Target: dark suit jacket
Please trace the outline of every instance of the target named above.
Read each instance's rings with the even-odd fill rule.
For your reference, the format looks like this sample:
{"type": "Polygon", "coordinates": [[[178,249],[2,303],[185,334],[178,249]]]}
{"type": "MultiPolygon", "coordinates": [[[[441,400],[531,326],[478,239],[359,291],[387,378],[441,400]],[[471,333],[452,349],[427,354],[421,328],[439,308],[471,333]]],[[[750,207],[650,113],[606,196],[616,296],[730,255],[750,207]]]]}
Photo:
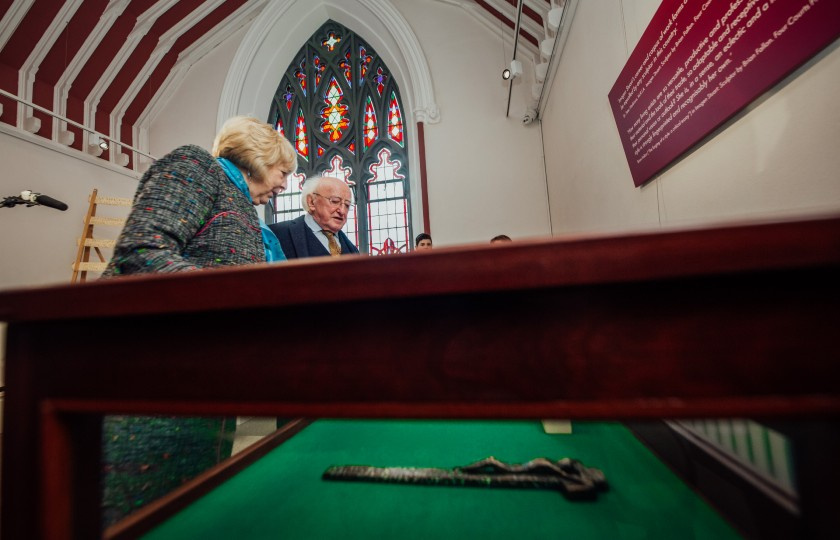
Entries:
{"type": "MultiPolygon", "coordinates": [[[[329,252],[320,242],[304,220],[306,216],[301,216],[295,219],[269,225],[270,229],[275,233],[287,258],[291,259],[324,256],[329,256],[329,252]]],[[[343,231],[339,231],[337,237],[342,249],[342,255],[359,253],[358,249],[353,245],[343,231]]]]}

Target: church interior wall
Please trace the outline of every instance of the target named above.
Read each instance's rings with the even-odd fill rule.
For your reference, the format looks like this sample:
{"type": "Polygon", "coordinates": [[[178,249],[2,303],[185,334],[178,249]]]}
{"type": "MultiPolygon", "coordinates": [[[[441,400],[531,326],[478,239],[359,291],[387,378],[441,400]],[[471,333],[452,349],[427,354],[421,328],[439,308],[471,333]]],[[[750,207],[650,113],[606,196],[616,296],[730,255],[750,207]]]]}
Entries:
{"type": "MultiPolygon", "coordinates": [[[[442,246],[487,241],[500,232],[519,238],[549,235],[542,151],[538,126],[522,126],[520,120],[525,101],[521,94],[531,91],[524,82],[515,85],[510,117],[504,117],[509,89],[500,77],[504,53],[511,54],[511,47],[459,8],[442,2],[397,0],[393,3],[414,31],[429,65],[440,117],[438,122],[424,121],[427,173],[431,229],[436,245],[442,246]]],[[[238,33],[197,64],[153,122],[150,131],[150,141],[170,140],[178,133],[189,133],[193,139],[213,139],[206,126],[213,100],[220,100],[224,75],[244,37],[238,33]]],[[[255,56],[247,73],[240,105],[240,113],[264,116],[280,76],[292,57],[311,32],[295,30],[294,48],[285,44],[291,41],[283,27],[291,18],[315,30],[323,21],[323,17],[331,17],[360,33],[358,22],[344,18],[344,11],[328,5],[317,7],[295,6],[278,18],[279,27],[270,31],[255,56]],[[264,73],[269,68],[277,72],[273,79],[264,73]],[[285,49],[284,55],[277,52],[280,45],[285,49]],[[265,100],[264,111],[258,107],[265,100]],[[260,90],[250,88],[258,83],[260,90]]],[[[386,34],[371,40],[389,67],[400,60],[398,49],[386,34]]],[[[419,184],[420,168],[415,158],[410,165],[411,180],[419,184]]],[[[411,90],[407,81],[400,79],[402,96],[410,100],[411,90]]],[[[413,213],[422,215],[422,205],[413,192],[413,213]]],[[[368,28],[386,32],[388,28],[369,23],[368,28]]],[[[415,234],[427,226],[415,223],[415,234]]]]}
{"type": "Polygon", "coordinates": [[[583,232],[618,233],[629,230],[708,226],[720,223],[770,220],[836,214],[840,207],[840,153],[836,152],[840,137],[840,109],[835,90],[840,83],[840,47],[836,42],[772,89],[701,144],[640,188],[634,186],[607,97],[611,88],[660,2],[656,1],[624,2],[579,2],[542,119],[553,235],[583,232]]]}
{"type": "MultiPolygon", "coordinates": [[[[457,7],[441,2],[418,2],[400,0],[395,3],[411,24],[418,37],[431,69],[441,120],[425,127],[431,233],[437,246],[487,242],[495,235],[505,233],[516,239],[549,235],[548,210],[545,200],[545,177],[539,128],[536,124],[522,126],[521,119],[530,89],[528,71],[514,83],[509,117],[505,115],[508,101],[508,84],[501,80],[501,71],[510,57],[512,44],[498,37],[457,7]]],[[[525,70],[533,65],[525,58],[525,70]]]]}
{"type": "MultiPolygon", "coordinates": [[[[185,144],[194,144],[210,150],[217,130],[217,113],[226,74],[247,29],[243,28],[215,48],[192,67],[178,88],[151,119],[149,131],[150,153],[156,156],[164,155],[173,149],[185,144]]],[[[257,113],[248,111],[242,114],[254,115],[257,113]]]]}
{"type": "MultiPolygon", "coordinates": [[[[522,126],[520,120],[528,88],[525,82],[514,84],[510,117],[505,116],[509,89],[500,76],[505,54],[511,54],[511,45],[469,16],[463,9],[443,2],[397,0],[392,4],[409,22],[429,65],[441,119],[424,123],[431,232],[438,247],[485,241],[501,232],[519,238],[549,235],[548,208],[545,199],[545,177],[538,126],[522,126]]],[[[0,284],[2,288],[66,282],[90,191],[94,187],[115,196],[133,196],[137,180],[108,168],[90,166],[88,160],[75,160],[31,145],[25,152],[38,156],[37,188],[70,204],[68,212],[56,212],[41,208],[5,210],[4,218],[25,232],[25,238],[4,240],[10,247],[44,245],[49,246],[1,271],[0,284]]],[[[223,42],[191,67],[179,86],[155,110],[148,127],[149,153],[157,157],[184,143],[210,147],[215,133],[224,83],[242,41],[259,18],[223,42]]],[[[325,2],[320,6],[298,1],[291,9],[305,10],[304,18],[332,17],[341,22],[347,10],[336,7],[337,2],[325,2]]],[[[272,96],[277,83],[265,75],[266,59],[258,56],[245,83],[259,82],[272,88],[243,89],[258,96],[272,96]]],[[[389,64],[402,61],[392,35],[373,38],[364,35],[389,64]]],[[[276,80],[311,31],[307,30],[276,68],[276,80]]],[[[272,35],[283,36],[295,31],[288,29],[294,13],[286,12],[272,35]]],[[[0,147],[0,157],[12,156],[28,143],[21,141],[0,147]]],[[[412,180],[419,184],[420,168],[415,158],[411,164],[412,180]]],[[[400,80],[403,98],[411,101],[411,89],[406,81],[400,80]]],[[[413,194],[413,213],[422,215],[421,200],[413,194]]],[[[253,104],[240,114],[266,115],[253,104]]],[[[371,30],[386,31],[381,21],[365,25],[371,30]]],[[[408,133],[415,138],[412,156],[417,157],[416,129],[408,133]]],[[[415,234],[429,226],[415,223],[415,234]]],[[[404,77],[404,70],[394,69],[397,77],[404,77]]],[[[406,122],[412,119],[411,111],[406,110],[406,122]]]]}
{"type": "Polygon", "coordinates": [[[20,194],[21,188],[41,193],[68,204],[68,210],[60,211],[41,206],[27,207],[20,205],[10,208],[0,208],[0,260],[0,289],[70,282],[72,267],[77,251],[77,238],[81,236],[91,191],[96,187],[100,194],[115,197],[133,197],[139,175],[109,164],[91,156],[80,156],[77,151],[64,149],[55,144],[32,135],[19,133],[3,125],[0,129],[0,157],[4,170],[0,178],[0,188],[3,198],[20,194]]]}
{"type": "MultiPolygon", "coordinates": [[[[505,115],[509,89],[499,76],[512,45],[454,4],[436,1],[393,0],[392,5],[409,23],[429,66],[440,121],[424,122],[430,227],[438,247],[484,242],[500,232],[518,238],[597,232],[616,232],[828,214],[840,210],[840,151],[840,105],[833,90],[840,85],[840,46],[834,43],[699,146],[640,188],[634,187],[606,95],[658,5],[658,1],[580,2],[539,122],[522,126],[521,115],[528,98],[533,62],[525,56],[523,78],[514,82],[509,116],[505,115]]],[[[0,126],[0,157],[7,168],[0,181],[4,196],[20,191],[20,178],[26,178],[28,187],[68,203],[67,213],[39,207],[3,209],[1,288],[68,282],[89,193],[95,186],[105,195],[132,197],[140,175],[0,126]]],[[[157,157],[182,144],[193,143],[209,148],[215,133],[225,82],[239,49],[258,17],[198,61],[148,121],[149,152],[157,157]]],[[[386,61],[402,62],[393,34],[371,40],[386,61]]],[[[315,16],[346,17],[347,13],[326,2],[320,8],[306,4],[315,16]]],[[[400,80],[407,110],[414,97],[408,81],[400,80]]],[[[276,32],[280,36],[293,18],[279,17],[276,32]]],[[[420,168],[415,158],[410,167],[413,180],[419,182],[420,168]]],[[[413,195],[414,213],[421,215],[420,198],[413,195]]],[[[382,21],[367,27],[382,31],[382,21]]],[[[396,76],[406,78],[405,70],[395,69],[396,76]]],[[[249,108],[241,113],[266,114],[249,108]]]]}

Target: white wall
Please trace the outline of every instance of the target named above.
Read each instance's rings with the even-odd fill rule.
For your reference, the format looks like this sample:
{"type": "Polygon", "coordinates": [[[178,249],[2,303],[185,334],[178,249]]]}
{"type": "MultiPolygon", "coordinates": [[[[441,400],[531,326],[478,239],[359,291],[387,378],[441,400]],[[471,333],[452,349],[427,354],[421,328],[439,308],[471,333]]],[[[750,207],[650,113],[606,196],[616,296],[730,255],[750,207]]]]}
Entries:
{"type": "MultiPolygon", "coordinates": [[[[67,203],[70,208],[63,212],[44,207],[0,208],[0,258],[0,289],[69,282],[77,249],[76,240],[81,234],[84,217],[88,208],[88,197],[93,188],[98,188],[100,195],[133,198],[140,175],[70,149],[61,148],[49,141],[0,125],[0,159],[4,164],[4,174],[0,176],[0,197],[19,194],[23,189],[32,189],[67,203]]],[[[216,130],[216,114],[225,74],[244,32],[242,29],[205,56],[191,68],[187,77],[151,123],[149,154],[158,157],[183,144],[196,144],[210,150],[216,130]]],[[[98,215],[117,215],[121,210],[100,207],[98,215]]],[[[116,237],[116,231],[102,227],[101,237],[116,237]]],[[[103,250],[106,259],[110,258],[110,250],[103,250]]]]}
{"type": "Polygon", "coordinates": [[[458,7],[432,1],[396,0],[395,4],[409,21],[419,40],[430,66],[441,117],[440,123],[425,125],[425,135],[431,232],[436,246],[488,241],[496,234],[506,234],[516,239],[549,234],[544,165],[538,124],[523,126],[521,120],[526,101],[525,94],[530,96],[531,64],[524,61],[526,72],[514,86],[510,117],[505,117],[509,88],[501,79],[501,70],[510,61],[511,47],[458,7]]]}
{"type": "MultiPolygon", "coordinates": [[[[486,241],[500,232],[518,238],[549,234],[545,179],[539,125],[520,125],[533,65],[525,59],[525,75],[514,86],[510,118],[506,118],[507,87],[499,77],[512,45],[475,20],[463,8],[434,0],[395,0],[388,5],[407,21],[427,62],[441,120],[436,123],[429,110],[419,111],[406,104],[413,181],[418,187],[420,175],[416,134],[411,112],[425,117],[425,135],[431,229],[437,246],[486,241]]],[[[210,148],[216,129],[225,82],[230,70],[247,69],[243,94],[268,97],[237,113],[265,116],[280,76],[303,42],[329,17],[346,24],[366,38],[392,69],[406,101],[424,106],[427,89],[413,87],[407,79],[417,75],[399,41],[407,36],[389,34],[394,22],[370,18],[384,12],[377,0],[284,1],[285,16],[277,17],[272,35],[297,37],[279,52],[271,43],[261,45],[271,53],[244,67],[232,63],[248,32],[264,21],[269,9],[195,63],[149,124],[150,155],[161,156],[177,146],[190,143],[210,148]]],[[[72,150],[59,151],[56,145],[0,125],[0,156],[6,169],[0,180],[3,197],[31,188],[68,203],[70,210],[63,212],[41,207],[0,209],[3,229],[0,235],[3,263],[0,267],[0,289],[68,282],[90,190],[96,187],[105,195],[133,197],[138,176],[72,150]]],[[[422,215],[418,189],[412,194],[416,218],[422,215]]]]}
{"type": "MultiPolygon", "coordinates": [[[[576,232],[608,232],[840,212],[840,102],[834,97],[840,85],[840,52],[836,43],[712,139],[641,189],[634,187],[607,99],[608,92],[659,3],[655,0],[580,1],[543,114],[542,125],[520,125],[533,65],[526,60],[524,78],[515,85],[510,118],[505,118],[507,87],[498,78],[511,46],[457,5],[431,0],[393,0],[392,4],[407,21],[428,64],[441,121],[425,123],[431,229],[438,246],[484,241],[501,232],[519,238],[576,232]],[[551,222],[547,206],[540,129],[544,138],[551,222]]],[[[0,195],[9,197],[29,187],[70,204],[66,213],[42,207],[0,209],[0,288],[68,282],[89,192],[96,186],[106,195],[133,197],[137,178],[116,168],[34,137],[0,125],[0,158],[4,164],[0,195]]],[[[150,153],[159,156],[184,143],[211,146],[225,81],[241,43],[260,17],[196,62],[149,126],[150,153]]],[[[321,3],[288,0],[286,4],[340,18],[347,15],[337,0],[321,3]]],[[[370,38],[378,52],[397,62],[401,54],[391,41],[370,38]]],[[[300,20],[281,16],[276,33],[294,33],[300,20]]],[[[378,32],[387,27],[381,21],[367,25],[378,32]]],[[[276,80],[257,93],[273,93],[276,80]]],[[[418,179],[420,166],[414,162],[411,173],[418,179]]],[[[300,47],[297,42],[287,53],[292,56],[300,47]]],[[[373,0],[352,0],[370,6],[373,0]]],[[[267,111],[248,110],[243,113],[263,114],[267,111]]],[[[402,78],[408,70],[394,69],[402,78]]]]}
{"type": "MultiPolygon", "coordinates": [[[[10,208],[0,208],[0,289],[69,282],[72,274],[71,266],[77,253],[76,239],[82,234],[83,221],[88,209],[88,198],[93,188],[98,188],[101,195],[117,197],[134,197],[138,175],[69,149],[60,148],[55,144],[30,134],[20,133],[5,125],[0,125],[0,160],[3,164],[3,173],[0,177],[0,197],[19,195],[22,190],[29,189],[49,196],[67,204],[69,209],[63,211],[41,206],[27,207],[20,205],[10,208]]],[[[106,251],[106,258],[111,255],[106,251]]]]}
{"type": "MultiPolygon", "coordinates": [[[[516,238],[549,234],[540,134],[536,126],[522,128],[521,121],[524,99],[514,100],[511,118],[505,118],[507,88],[501,81],[503,41],[459,7],[431,0],[396,0],[392,2],[369,0],[330,0],[318,2],[299,0],[269,5],[243,40],[230,71],[222,103],[238,113],[252,113],[264,118],[282,74],[300,47],[329,17],[359,33],[382,56],[400,86],[407,123],[415,116],[427,116],[422,76],[405,64],[413,58],[406,42],[416,38],[429,69],[441,120],[424,122],[431,230],[437,246],[486,241],[502,231],[516,238]],[[412,32],[412,36],[398,34],[393,16],[388,20],[390,8],[409,23],[401,32],[412,32]]],[[[412,186],[419,187],[420,172],[415,125],[407,124],[412,186]]],[[[419,189],[411,192],[416,233],[421,227],[422,208],[419,189]]],[[[517,95],[526,90],[524,84],[516,87],[517,95]]]]}
{"type": "Polygon", "coordinates": [[[553,234],[576,232],[613,232],[631,229],[707,225],[723,222],[800,217],[840,212],[840,103],[836,98],[840,80],[840,53],[837,42],[773,90],[714,137],[640,189],[634,187],[607,98],[608,93],[659,4],[658,0],[579,2],[566,46],[563,52],[543,116],[553,234]]]}
{"type": "MultiPolygon", "coordinates": [[[[151,121],[149,132],[150,154],[157,156],[161,156],[178,147],[187,144],[195,144],[210,151],[217,130],[216,117],[225,76],[241,41],[250,25],[246,25],[203,57],[191,67],[186,77],[151,121]]],[[[252,114],[256,111],[244,111],[243,114],[252,114]]]]}

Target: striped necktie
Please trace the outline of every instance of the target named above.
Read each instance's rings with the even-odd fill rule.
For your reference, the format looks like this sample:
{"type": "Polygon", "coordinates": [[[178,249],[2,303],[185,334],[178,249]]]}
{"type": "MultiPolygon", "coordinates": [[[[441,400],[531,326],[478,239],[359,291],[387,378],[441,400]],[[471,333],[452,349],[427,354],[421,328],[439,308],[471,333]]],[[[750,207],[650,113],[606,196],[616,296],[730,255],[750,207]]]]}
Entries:
{"type": "Polygon", "coordinates": [[[332,231],[326,230],[322,230],[323,234],[328,238],[329,251],[331,256],[339,256],[341,253],[341,249],[339,244],[335,237],[335,235],[332,231]]]}

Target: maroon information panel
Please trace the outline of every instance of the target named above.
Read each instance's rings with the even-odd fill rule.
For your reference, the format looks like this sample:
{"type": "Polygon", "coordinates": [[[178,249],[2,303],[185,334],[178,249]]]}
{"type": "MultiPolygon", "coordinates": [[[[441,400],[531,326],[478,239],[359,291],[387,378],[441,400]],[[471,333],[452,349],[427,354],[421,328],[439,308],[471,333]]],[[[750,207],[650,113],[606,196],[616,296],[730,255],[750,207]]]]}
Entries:
{"type": "Polygon", "coordinates": [[[663,0],[608,96],[635,185],[640,186],[755,99],[840,36],[840,0],[663,0]]]}

